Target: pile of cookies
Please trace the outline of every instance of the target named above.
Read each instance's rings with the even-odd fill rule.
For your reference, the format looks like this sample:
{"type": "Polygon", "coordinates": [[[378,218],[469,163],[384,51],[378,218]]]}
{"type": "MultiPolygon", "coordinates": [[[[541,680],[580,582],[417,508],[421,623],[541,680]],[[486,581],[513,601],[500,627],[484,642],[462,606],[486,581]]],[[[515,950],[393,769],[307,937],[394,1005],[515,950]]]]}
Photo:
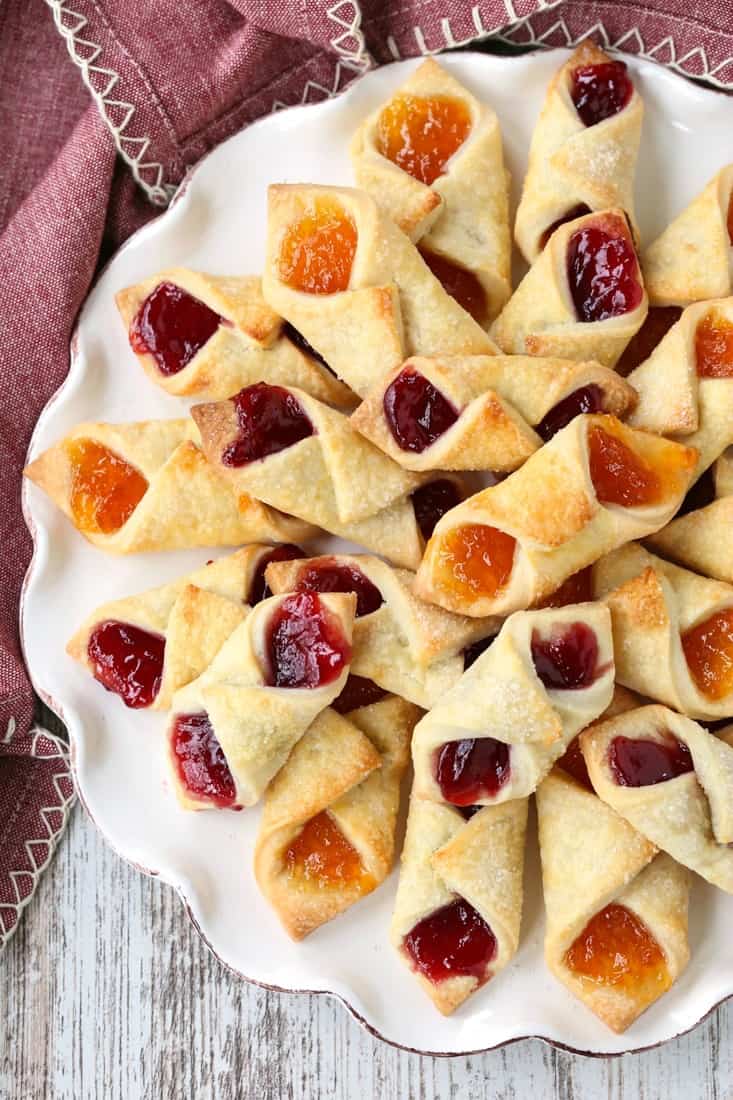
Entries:
{"type": "Polygon", "coordinates": [[[554,975],[609,1026],[620,1032],[672,985],[687,963],[690,871],[733,894],[733,564],[733,166],[725,167],[643,252],[632,196],[644,105],[625,65],[587,42],[556,72],[535,128],[513,236],[530,269],[512,289],[508,182],[497,115],[432,59],[427,61],[356,131],[351,148],[356,188],[276,184],[269,189],[267,257],[263,276],[217,276],[175,267],[118,292],[117,301],[132,351],[152,384],[197,404],[177,420],[81,424],[26,469],[89,541],[110,554],[211,546],[239,548],[166,585],[98,607],[70,640],[67,652],[124,706],[164,711],[169,772],[183,811],[239,809],[264,801],[254,861],[257,881],[289,934],[299,940],[380,886],[393,866],[402,781],[411,761],[414,774],[391,934],[394,947],[441,1012],[449,1013],[507,965],[519,945],[528,800],[536,794],[546,918],[546,960],[554,975]],[[324,556],[311,548],[324,532],[341,540],[324,556]]]}

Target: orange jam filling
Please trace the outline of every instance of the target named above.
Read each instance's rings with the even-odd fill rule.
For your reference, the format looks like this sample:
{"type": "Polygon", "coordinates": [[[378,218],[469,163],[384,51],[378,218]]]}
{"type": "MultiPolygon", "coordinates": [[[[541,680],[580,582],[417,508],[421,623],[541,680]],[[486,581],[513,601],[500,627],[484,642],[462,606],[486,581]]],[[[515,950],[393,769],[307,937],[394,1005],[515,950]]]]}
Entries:
{"type": "Polygon", "coordinates": [[[148,481],[137,469],[104,445],[91,439],[81,438],[66,443],[66,451],[72,467],[70,505],[75,524],[83,532],[113,534],[124,525],[148,489],[148,481]]]}
{"type": "Polygon", "coordinates": [[[700,692],[711,700],[719,700],[733,692],[733,607],[714,614],[682,635],[681,642],[691,676],[700,692]]]}
{"type": "Polygon", "coordinates": [[[376,144],[380,153],[413,177],[430,186],[443,172],[446,164],[468,137],[471,127],[470,111],[463,101],[445,96],[419,97],[406,94],[395,97],[382,111],[377,122],[376,144]]]}
{"type": "Polygon", "coordinates": [[[485,291],[477,277],[470,271],[427,249],[419,248],[422,258],[448,294],[481,325],[488,319],[488,305],[485,291]]]}
{"type": "Polygon", "coordinates": [[[337,886],[355,886],[367,888],[373,885],[373,878],[365,870],[358,852],[345,837],[328,812],[323,811],[307,821],[285,852],[284,860],[287,873],[320,889],[337,886]]]}
{"type": "Polygon", "coordinates": [[[643,459],[618,437],[593,424],[588,431],[588,447],[590,474],[599,502],[630,507],[648,506],[659,503],[665,490],[659,475],[643,459]]]}
{"type": "Polygon", "coordinates": [[[700,378],[733,378],[733,324],[715,310],[711,310],[698,324],[695,335],[695,349],[697,373],[700,378]]]}
{"type": "Polygon", "coordinates": [[[281,242],[279,256],[279,274],[282,281],[293,289],[307,293],[321,295],[332,294],[348,289],[357,243],[357,229],[351,218],[341,204],[332,197],[317,197],[309,210],[288,227],[281,242]]]}
{"type": "Polygon", "coordinates": [[[640,1000],[650,1003],[669,988],[672,983],[664,953],[646,925],[631,911],[619,904],[610,904],[593,917],[565,954],[565,963],[570,970],[581,977],[602,986],[611,986],[616,990],[629,993],[640,1000]]]}
{"type": "Polygon", "coordinates": [[[452,529],[445,536],[438,535],[438,582],[444,588],[461,597],[472,599],[495,596],[507,583],[512,573],[516,543],[513,537],[491,526],[478,524],[468,524],[452,529]]]}

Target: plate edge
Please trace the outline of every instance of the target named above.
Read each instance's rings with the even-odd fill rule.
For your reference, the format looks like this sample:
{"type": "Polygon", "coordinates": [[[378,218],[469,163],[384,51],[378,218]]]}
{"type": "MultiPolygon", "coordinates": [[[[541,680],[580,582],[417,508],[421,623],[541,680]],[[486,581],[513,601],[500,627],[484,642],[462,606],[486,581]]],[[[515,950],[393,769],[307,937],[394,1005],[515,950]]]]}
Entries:
{"type": "MultiPolygon", "coordinates": [[[[71,772],[78,798],[86,813],[105,842],[120,858],[140,872],[161,881],[178,895],[192,925],[207,948],[222,966],[242,980],[269,991],[330,997],[339,1002],[359,1025],[374,1037],[399,1050],[428,1057],[446,1058],[480,1056],[533,1038],[563,1052],[587,1058],[618,1058],[626,1054],[639,1054],[653,1050],[688,1034],[733,997],[733,990],[712,1005],[691,1025],[657,1042],[613,1052],[581,1049],[542,1034],[529,1034],[501,1040],[491,1046],[459,1051],[432,1051],[403,1044],[384,1034],[354,1007],[345,995],[332,990],[288,987],[270,983],[248,976],[222,958],[203,931],[182,888],[160,871],[147,867],[121,852],[93,815],[86,801],[77,771],[77,752],[80,739],[74,731],[74,721],[65,717],[63,705],[40,686],[27,660],[25,641],[25,608],[27,592],[34,581],[40,558],[39,529],[31,510],[27,483],[23,480],[21,503],[23,518],[32,540],[32,555],[22,582],[19,604],[19,636],[22,655],[33,690],[65,725],[69,736],[71,772]]],[[[268,123],[274,115],[268,114],[240,128],[223,142],[216,145],[187,170],[167,208],[161,214],[137,229],[114,253],[96,274],[75,320],[70,337],[70,363],[68,372],[58,389],[53,393],[40,413],[29,442],[26,460],[32,451],[40,426],[75,377],[76,364],[81,362],[78,346],[78,333],[92,295],[109,266],[143,234],[159,223],[161,217],[177,206],[187,195],[194,176],[211,156],[246,130],[268,123]]],[[[360,75],[335,97],[314,103],[292,105],[277,111],[278,115],[320,108],[327,104],[341,102],[366,78],[387,68],[403,67],[406,71],[425,60],[422,56],[388,63],[360,75]]],[[[720,90],[705,87],[655,61],[625,54],[642,69],[648,66],[663,79],[703,97],[710,95],[729,100],[731,96],[720,90]]],[[[540,51],[532,51],[512,56],[494,55],[473,49],[463,49],[440,54],[444,58],[471,56],[509,65],[540,51]]],[[[570,56],[573,50],[567,46],[541,50],[542,56],[559,55],[570,56]]]]}

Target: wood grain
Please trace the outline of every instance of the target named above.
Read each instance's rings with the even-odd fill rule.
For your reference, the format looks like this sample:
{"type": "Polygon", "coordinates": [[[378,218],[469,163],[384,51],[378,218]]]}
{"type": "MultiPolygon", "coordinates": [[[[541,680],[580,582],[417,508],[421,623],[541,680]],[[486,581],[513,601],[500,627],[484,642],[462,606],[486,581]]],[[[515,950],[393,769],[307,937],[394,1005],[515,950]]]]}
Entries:
{"type": "Polygon", "coordinates": [[[485,1056],[438,1059],[406,1054],[370,1037],[340,1006],[325,997],[272,994],[233,978],[209,953],[192,929],[176,894],[121,862],[78,808],[69,830],[16,935],[0,959],[0,987],[6,1004],[0,1027],[0,1097],[10,1100],[162,1100],[351,1100],[365,1098],[425,1100],[541,1100],[552,1096],[568,1100],[729,1100],[733,1095],[733,1013],[725,1006],[690,1035],[645,1054],[614,1059],[588,1059],[557,1052],[538,1041],[527,1041],[485,1056]]]}

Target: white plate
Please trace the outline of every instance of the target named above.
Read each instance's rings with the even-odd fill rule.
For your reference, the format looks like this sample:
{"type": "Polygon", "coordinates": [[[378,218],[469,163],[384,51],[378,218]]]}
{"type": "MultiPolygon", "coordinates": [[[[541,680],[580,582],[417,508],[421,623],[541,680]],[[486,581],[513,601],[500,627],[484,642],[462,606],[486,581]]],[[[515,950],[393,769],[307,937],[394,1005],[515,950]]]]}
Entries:
{"type": "MultiPolygon", "coordinates": [[[[169,580],[210,558],[207,550],[111,559],[86,543],[40,491],[26,482],[23,503],[36,546],[21,611],[25,654],[36,689],[64,719],[69,729],[78,788],[87,809],[112,846],[129,861],[175,886],[205,940],[224,963],[253,981],[292,991],[327,991],[339,997],[360,1021],[390,1042],[428,1053],[467,1053],[533,1034],[582,1051],[611,1053],[653,1045],[694,1026],[714,1005],[733,993],[733,900],[696,882],[691,905],[692,963],[673,989],[623,1036],[614,1036],[548,974],[542,962],[543,918],[534,838],[528,852],[522,943],[514,962],[448,1020],[440,1016],[386,941],[397,877],[300,945],[292,944],[255,886],[250,859],[260,811],[187,814],[179,809],[166,778],[162,734],[165,716],[130,712],[65,655],[64,643],[87,613],[99,604],[169,580]]],[[[81,420],[127,420],[180,415],[182,404],[149,384],[130,352],[113,300],[114,292],[172,264],[219,273],[241,274],[260,271],[264,256],[267,185],[275,180],[351,184],[347,144],[358,123],[402,82],[416,63],[404,61],[368,75],[338,99],[269,116],[223,144],[200,164],[171,210],[131,239],[105,270],[81,311],[70,377],[41,416],[29,452],[33,458],[81,420]]],[[[733,102],[649,64],[628,59],[647,107],[637,185],[638,218],[646,241],[653,237],[730,156],[733,102]]],[[[565,50],[515,59],[463,53],[441,58],[442,63],[499,113],[515,192],[523,177],[530,135],[549,79],[566,56],[565,50]]]]}

